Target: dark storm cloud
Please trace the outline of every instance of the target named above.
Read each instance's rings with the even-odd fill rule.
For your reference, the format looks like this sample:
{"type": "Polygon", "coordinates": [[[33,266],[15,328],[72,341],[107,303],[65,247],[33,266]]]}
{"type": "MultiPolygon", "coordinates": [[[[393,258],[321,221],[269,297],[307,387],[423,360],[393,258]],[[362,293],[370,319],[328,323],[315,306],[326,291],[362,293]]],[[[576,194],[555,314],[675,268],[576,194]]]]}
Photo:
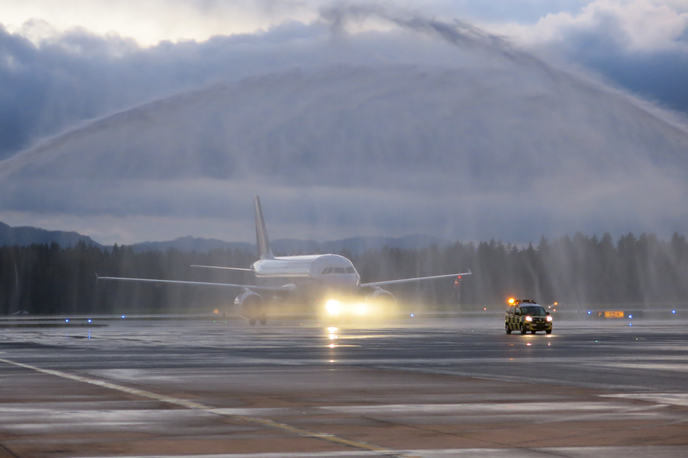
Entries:
{"type": "Polygon", "coordinates": [[[579,41],[580,47],[569,46],[567,55],[570,60],[580,63],[598,73],[617,86],[622,87],[646,99],[656,101],[662,106],[688,114],[688,49],[657,50],[651,51],[631,51],[622,46],[619,42],[608,36],[593,35],[579,41]]]}
{"type": "Polygon", "coordinates": [[[114,35],[98,36],[79,29],[45,40],[36,45],[20,35],[10,33],[0,26],[0,159],[28,146],[33,140],[60,132],[78,123],[168,95],[204,85],[215,80],[236,80],[251,74],[267,72],[286,66],[315,64],[318,56],[309,56],[312,47],[321,40],[326,40],[327,28],[315,25],[309,26],[298,23],[287,23],[263,33],[225,37],[220,35],[202,43],[191,41],[177,43],[165,42],[150,48],[141,48],[132,41],[114,35]],[[281,55],[280,48],[292,44],[291,51],[287,56],[281,55]]]}
{"type": "MultiPolygon", "coordinates": [[[[686,21],[682,32],[673,37],[665,36],[655,44],[649,38],[646,44],[633,35],[644,32],[630,29],[618,12],[608,11],[595,11],[585,23],[573,25],[561,25],[559,29],[560,37],[551,41],[536,43],[534,47],[557,59],[580,64],[600,75],[612,84],[625,89],[643,98],[657,102],[662,106],[688,114],[688,21],[686,21]]],[[[654,27],[675,27],[675,24],[655,23],[654,27]]]]}

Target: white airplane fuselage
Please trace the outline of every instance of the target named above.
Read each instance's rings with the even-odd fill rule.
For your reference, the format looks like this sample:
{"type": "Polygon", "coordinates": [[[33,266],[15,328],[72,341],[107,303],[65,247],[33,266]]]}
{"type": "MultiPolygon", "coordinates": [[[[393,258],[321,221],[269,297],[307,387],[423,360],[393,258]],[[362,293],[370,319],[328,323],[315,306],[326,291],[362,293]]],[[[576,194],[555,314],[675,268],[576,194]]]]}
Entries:
{"type": "Polygon", "coordinates": [[[255,275],[257,284],[261,286],[279,287],[293,284],[295,288],[308,294],[321,296],[328,293],[337,294],[354,294],[360,285],[360,276],[350,260],[342,256],[331,254],[315,255],[275,257],[271,259],[262,259],[255,262],[251,268],[255,275]]]}

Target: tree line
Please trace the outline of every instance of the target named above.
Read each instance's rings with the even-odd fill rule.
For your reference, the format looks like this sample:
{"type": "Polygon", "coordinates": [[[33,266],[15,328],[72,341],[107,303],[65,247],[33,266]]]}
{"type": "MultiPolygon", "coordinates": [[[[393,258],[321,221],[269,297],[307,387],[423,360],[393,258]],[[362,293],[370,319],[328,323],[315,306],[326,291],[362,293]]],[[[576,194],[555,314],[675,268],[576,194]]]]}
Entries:
{"type": "MultiPolygon", "coordinates": [[[[420,249],[402,249],[386,247],[354,255],[345,251],[339,253],[352,260],[364,282],[432,275],[471,270],[473,275],[464,277],[458,285],[453,278],[402,285],[389,289],[395,296],[440,310],[460,307],[464,310],[503,304],[507,297],[532,298],[543,304],[555,302],[581,307],[605,304],[631,304],[649,307],[688,302],[688,244],[684,235],[674,234],[670,240],[662,240],[653,234],[623,235],[615,242],[608,233],[599,238],[576,233],[573,237],[563,236],[552,240],[542,237],[537,245],[519,246],[499,241],[460,243],[439,247],[434,245],[420,249]]],[[[190,268],[192,264],[247,267],[255,260],[255,253],[245,250],[214,250],[206,253],[186,252],[177,250],[137,252],[126,246],[101,249],[81,242],[75,246],[63,248],[57,245],[0,246],[0,316],[24,310],[32,314],[50,315],[69,314],[156,313],[206,312],[232,303],[234,298],[228,290],[198,287],[96,281],[96,275],[240,283],[252,283],[251,274],[190,268]]]]}

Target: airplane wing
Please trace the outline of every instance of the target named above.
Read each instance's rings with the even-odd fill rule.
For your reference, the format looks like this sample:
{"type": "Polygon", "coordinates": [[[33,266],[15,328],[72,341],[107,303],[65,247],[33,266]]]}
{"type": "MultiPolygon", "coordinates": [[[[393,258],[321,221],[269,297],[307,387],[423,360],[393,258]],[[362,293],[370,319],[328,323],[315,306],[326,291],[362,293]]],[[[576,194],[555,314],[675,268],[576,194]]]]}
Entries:
{"type": "Polygon", "coordinates": [[[382,281],[376,282],[364,283],[359,286],[363,287],[378,286],[404,283],[436,279],[454,277],[471,275],[472,273],[469,269],[469,271],[465,273],[447,274],[432,276],[409,278],[405,279],[382,281]]]}
{"type": "Polygon", "coordinates": [[[189,267],[200,268],[212,269],[225,270],[236,271],[249,272],[253,272],[253,270],[249,268],[223,267],[225,266],[214,266],[196,265],[192,265],[189,267]]]}
{"type": "Polygon", "coordinates": [[[137,278],[115,277],[101,277],[96,274],[97,280],[135,282],[139,282],[165,284],[173,284],[197,286],[205,286],[235,289],[272,291],[290,291],[293,289],[293,285],[288,285],[277,287],[240,284],[218,283],[208,282],[186,281],[137,278]]]}

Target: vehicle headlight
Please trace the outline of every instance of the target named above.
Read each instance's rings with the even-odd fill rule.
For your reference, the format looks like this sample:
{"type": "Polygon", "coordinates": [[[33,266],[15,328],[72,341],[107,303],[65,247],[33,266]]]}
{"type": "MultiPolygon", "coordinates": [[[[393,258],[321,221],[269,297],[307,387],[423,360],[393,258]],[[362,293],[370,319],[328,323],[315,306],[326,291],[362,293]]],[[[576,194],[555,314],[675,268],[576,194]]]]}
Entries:
{"type": "Polygon", "coordinates": [[[530,322],[532,322],[532,317],[528,316],[526,316],[525,319],[525,321],[530,322]]]}
{"type": "Polygon", "coordinates": [[[546,318],[547,322],[552,322],[553,320],[552,316],[547,316],[546,318]]]}
{"type": "Polygon", "coordinates": [[[326,304],[326,309],[328,313],[332,315],[336,315],[340,313],[340,310],[341,306],[339,301],[335,300],[328,300],[326,304]]]}

